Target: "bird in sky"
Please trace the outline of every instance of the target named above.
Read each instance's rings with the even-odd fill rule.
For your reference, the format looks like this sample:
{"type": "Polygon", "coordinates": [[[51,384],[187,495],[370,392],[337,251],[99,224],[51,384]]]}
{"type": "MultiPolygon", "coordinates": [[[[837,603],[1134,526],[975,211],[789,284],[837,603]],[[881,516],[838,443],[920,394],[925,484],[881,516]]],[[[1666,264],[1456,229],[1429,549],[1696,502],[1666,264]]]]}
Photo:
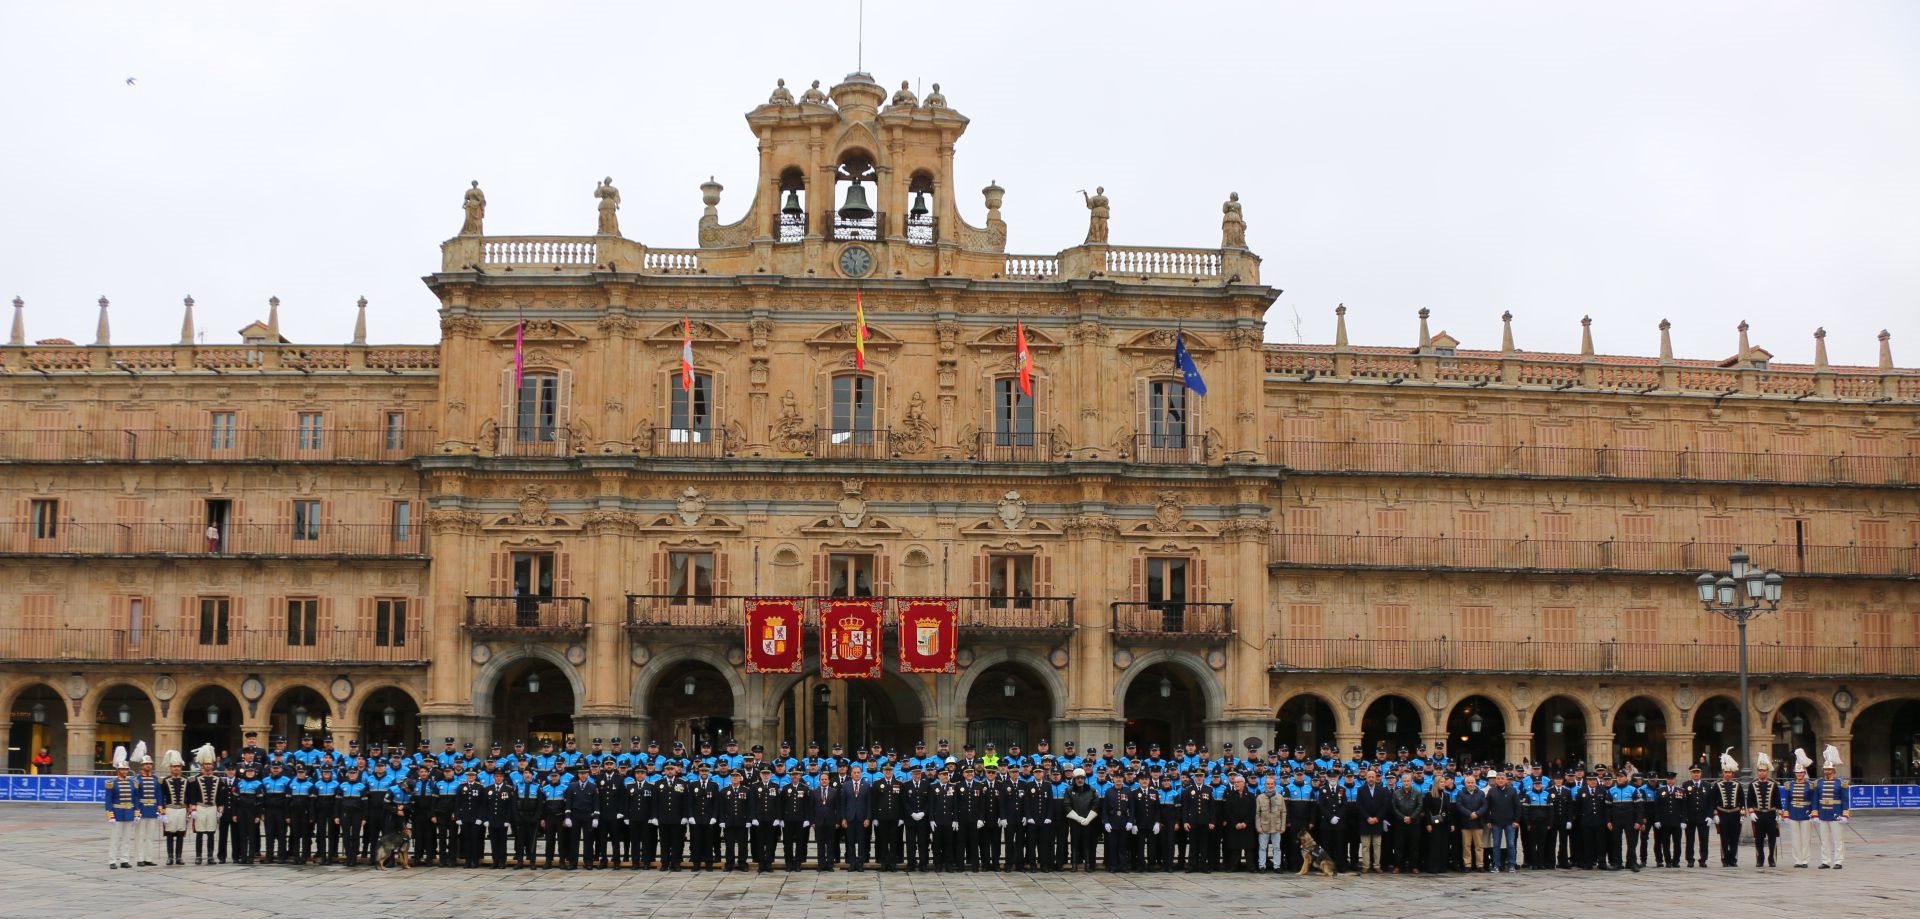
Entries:
{"type": "Polygon", "coordinates": [[[128,77],[125,81],[125,85],[131,86],[135,85],[136,81],[136,77],[128,77]]]}

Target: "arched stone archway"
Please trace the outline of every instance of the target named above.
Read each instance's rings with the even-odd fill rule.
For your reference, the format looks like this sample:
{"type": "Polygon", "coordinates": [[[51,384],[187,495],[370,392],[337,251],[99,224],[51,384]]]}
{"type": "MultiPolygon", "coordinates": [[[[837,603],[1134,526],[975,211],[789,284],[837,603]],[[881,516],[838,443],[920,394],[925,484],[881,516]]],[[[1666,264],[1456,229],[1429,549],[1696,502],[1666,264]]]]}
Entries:
{"type": "Polygon", "coordinates": [[[211,743],[220,759],[237,756],[241,743],[241,727],[244,709],[237,695],[226,687],[215,683],[208,683],[188,692],[180,712],[183,722],[182,755],[191,765],[192,751],[211,743]]]}
{"type": "MultiPolygon", "coordinates": [[[[1283,746],[1282,758],[1288,758],[1292,751],[1304,751],[1306,758],[1315,758],[1323,743],[1333,743],[1338,725],[1335,709],[1327,699],[1315,693],[1299,693],[1286,700],[1278,709],[1271,744],[1272,749],[1279,751],[1283,746]]],[[[1351,755],[1349,751],[1336,751],[1337,757],[1344,759],[1351,755]]]]}
{"type": "MultiPolygon", "coordinates": [[[[1764,744],[1775,763],[1793,763],[1793,749],[1804,749],[1818,764],[1824,728],[1820,710],[1807,699],[1795,698],[1780,705],[1770,716],[1770,728],[1766,735],[1757,735],[1752,738],[1754,747],[1759,750],[1764,744]]],[[[1752,763],[1737,755],[1745,769],[1752,769],[1752,763]]]]}
{"type": "Polygon", "coordinates": [[[1649,696],[1635,696],[1619,706],[1612,714],[1613,738],[1611,748],[1612,765],[1619,769],[1628,762],[1642,772],[1662,773],[1668,769],[1667,754],[1668,715],[1663,706],[1649,696]]]}
{"type": "Polygon", "coordinates": [[[1366,707],[1361,721],[1362,743],[1372,759],[1396,760],[1401,749],[1407,751],[1410,757],[1418,749],[1423,728],[1422,706],[1411,698],[1397,693],[1385,693],[1376,698],[1366,707]],[[1384,758],[1379,752],[1384,749],[1384,758]]]}
{"type": "Polygon", "coordinates": [[[1211,748],[1226,738],[1208,738],[1207,725],[1218,719],[1225,703],[1217,678],[1205,664],[1191,654],[1163,649],[1138,657],[1116,684],[1116,709],[1124,720],[1123,741],[1135,743],[1142,752],[1156,742],[1169,751],[1191,739],[1211,748]]]}
{"type": "Polygon", "coordinates": [[[1704,700],[1694,711],[1692,724],[1693,730],[1689,763],[1682,767],[1676,766],[1676,771],[1684,771],[1694,766],[1701,766],[1705,778],[1719,777],[1718,756],[1729,748],[1738,748],[1740,735],[1739,708],[1737,701],[1729,696],[1716,695],[1704,700]]]}
{"type": "Polygon", "coordinates": [[[91,713],[96,723],[93,762],[89,764],[69,764],[75,773],[108,768],[114,746],[125,745],[131,751],[137,742],[145,741],[157,764],[161,751],[154,750],[155,707],[152,698],[145,689],[130,683],[116,683],[104,687],[92,696],[91,713]]]}
{"type": "Polygon", "coordinates": [[[388,747],[398,746],[404,750],[414,750],[422,736],[419,704],[407,690],[395,685],[385,685],[363,694],[356,720],[359,727],[358,741],[370,749],[375,746],[388,747]]]}
{"type": "Polygon", "coordinates": [[[1483,695],[1474,695],[1461,700],[1450,710],[1447,725],[1448,755],[1460,764],[1504,763],[1507,755],[1507,720],[1505,712],[1495,700],[1483,695]]]}
{"type": "Polygon", "coordinates": [[[1535,708],[1532,721],[1532,761],[1545,764],[1550,773],[1562,771],[1576,763],[1584,763],[1587,756],[1587,737],[1593,723],[1584,707],[1570,696],[1557,695],[1544,700],[1535,708]]]}
{"type": "Polygon", "coordinates": [[[298,746],[302,735],[312,735],[316,741],[326,734],[332,721],[331,704],[319,689],[302,684],[295,684],[286,687],[275,697],[269,710],[269,738],[262,738],[264,747],[271,752],[282,738],[290,749],[298,746]]]}
{"type": "Polygon", "coordinates": [[[55,687],[35,681],[19,687],[8,704],[9,720],[8,753],[5,765],[9,772],[29,773],[41,771],[32,761],[44,749],[52,758],[52,766],[45,771],[55,774],[85,770],[70,770],[67,765],[67,701],[55,687]]]}
{"type": "Polygon", "coordinates": [[[557,748],[574,735],[574,723],[585,688],[576,669],[558,652],[543,646],[525,646],[522,652],[507,658],[496,657],[475,676],[474,714],[491,723],[492,737],[509,747],[515,740],[526,740],[528,750],[539,751],[541,740],[552,740],[557,748]]]}
{"type": "Polygon", "coordinates": [[[1055,696],[1050,667],[1038,668],[1026,661],[1003,659],[983,667],[977,662],[969,670],[961,712],[965,725],[965,737],[983,756],[989,743],[995,744],[997,753],[1007,754],[1015,744],[1024,752],[1031,751],[1040,739],[1047,738],[1060,715],[1065,700],[1055,696]]]}
{"type": "Polygon", "coordinates": [[[734,732],[737,693],[728,677],[731,669],[697,657],[682,657],[663,666],[649,663],[644,710],[651,721],[649,739],[657,739],[666,750],[676,741],[684,743],[689,751],[699,751],[701,742],[710,743],[717,752],[734,732]]]}
{"type": "MultiPolygon", "coordinates": [[[[1920,697],[1886,699],[1863,709],[1852,723],[1850,762],[1846,764],[1844,777],[1865,784],[1910,784],[1920,777],[1920,697]]],[[[1821,756],[1819,751],[1809,750],[1808,754],[1819,764],[1821,756]]]]}
{"type": "Polygon", "coordinates": [[[818,740],[825,754],[835,742],[848,748],[856,740],[866,744],[877,738],[885,745],[909,753],[915,740],[927,739],[931,748],[937,700],[926,680],[915,674],[900,675],[896,658],[884,656],[882,677],[878,680],[819,681],[817,660],[809,656],[801,673],[768,677],[764,708],[779,740],[792,741],[796,756],[804,751],[809,741],[818,740]],[[892,719],[890,724],[875,718],[892,719]],[[820,696],[823,685],[827,696],[820,696]]]}
{"type": "MultiPolygon", "coordinates": [[[[662,699],[674,701],[676,710],[687,707],[674,697],[675,690],[684,696],[684,664],[699,663],[710,669],[709,677],[720,682],[699,681],[703,707],[715,710],[735,735],[752,734],[766,710],[766,703],[749,690],[747,679],[723,654],[713,648],[696,645],[676,645],[653,654],[639,671],[631,687],[630,702],[636,720],[635,731],[661,741],[669,750],[674,736],[687,743],[693,734],[683,729],[677,733],[670,719],[691,717],[687,712],[667,712],[668,722],[653,707],[662,699]]],[[[706,712],[703,716],[712,717],[715,712],[706,712]]]]}

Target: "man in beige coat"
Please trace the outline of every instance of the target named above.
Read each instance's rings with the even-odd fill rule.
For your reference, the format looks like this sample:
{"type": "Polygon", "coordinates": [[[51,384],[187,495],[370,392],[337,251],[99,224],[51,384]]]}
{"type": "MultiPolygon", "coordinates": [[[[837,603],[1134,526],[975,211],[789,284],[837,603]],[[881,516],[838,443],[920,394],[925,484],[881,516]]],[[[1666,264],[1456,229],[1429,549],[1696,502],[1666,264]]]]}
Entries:
{"type": "Polygon", "coordinates": [[[1282,865],[1282,840],[1287,827],[1286,798],[1278,790],[1275,777],[1270,775],[1264,778],[1260,793],[1255,800],[1255,828],[1258,835],[1258,846],[1256,858],[1256,870],[1280,872],[1282,865]]]}

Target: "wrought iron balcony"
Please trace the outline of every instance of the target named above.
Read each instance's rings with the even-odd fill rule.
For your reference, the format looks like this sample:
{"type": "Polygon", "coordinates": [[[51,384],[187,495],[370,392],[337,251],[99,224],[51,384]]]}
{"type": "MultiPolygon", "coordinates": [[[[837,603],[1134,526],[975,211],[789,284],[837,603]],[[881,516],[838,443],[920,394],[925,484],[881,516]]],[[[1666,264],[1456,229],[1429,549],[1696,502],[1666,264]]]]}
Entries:
{"type": "MultiPolygon", "coordinates": [[[[1456,537],[1346,536],[1281,532],[1273,535],[1271,566],[1282,568],[1384,568],[1477,570],[1620,571],[1655,573],[1695,573],[1718,563],[1737,547],[1730,543],[1482,539],[1456,537]]],[[[1746,547],[1755,566],[1788,574],[1911,577],[1920,572],[1920,549],[1912,547],[1831,546],[1774,544],[1746,547]]]]}
{"type": "Polygon", "coordinates": [[[426,529],[417,525],[320,523],[305,528],[290,524],[231,524],[217,528],[217,535],[209,538],[205,523],[86,523],[59,521],[50,527],[29,523],[0,523],[0,555],[39,556],[175,556],[253,558],[298,557],[426,558],[426,529]]]}
{"type": "Polygon", "coordinates": [[[500,428],[495,432],[493,450],[495,455],[505,457],[566,457],[572,454],[568,429],[551,425],[522,428],[500,428]]]}
{"type": "Polygon", "coordinates": [[[584,635],[588,628],[587,617],[589,598],[577,596],[482,596],[468,595],[466,625],[469,633],[478,638],[549,637],[573,637],[584,635]]]}
{"type": "Polygon", "coordinates": [[[1233,632],[1231,602],[1149,601],[1145,602],[1117,602],[1113,604],[1113,631],[1116,638],[1136,640],[1186,640],[1222,641],[1233,632]]]}
{"type": "Polygon", "coordinates": [[[0,628],[0,659],[11,662],[294,663],[424,663],[427,654],[425,636],[417,627],[376,631],[213,628],[197,630],[139,630],[88,628],[0,628]]]}
{"type": "MultiPolygon", "coordinates": [[[[1426,672],[1704,675],[1723,674],[1730,678],[1737,672],[1737,645],[1671,644],[1600,641],[1483,641],[1286,638],[1269,638],[1269,659],[1274,672],[1426,672]]],[[[1920,679],[1920,647],[1794,646],[1778,644],[1749,644],[1751,672],[1779,676],[1870,676],[1920,679]]]]}
{"type": "Polygon", "coordinates": [[[905,231],[906,241],[912,245],[933,245],[938,239],[937,218],[929,214],[914,216],[909,214],[905,222],[905,231]]]}
{"type": "Polygon", "coordinates": [[[1203,434],[1138,433],[1132,437],[1132,460],[1137,463],[1148,464],[1193,465],[1205,464],[1209,457],[1209,437],[1203,434]]]}
{"type": "MultiPolygon", "coordinates": [[[[679,633],[739,636],[745,624],[745,603],[757,597],[738,595],[679,595],[627,594],[627,631],[637,635],[679,633]]],[[[968,596],[947,598],[957,602],[957,628],[969,636],[1044,639],[1063,636],[1073,631],[1073,599],[1069,597],[1016,597],[968,596]]],[[[838,597],[767,597],[758,598],[791,600],[801,605],[805,628],[818,627],[820,609],[838,597]]],[[[883,598],[882,607],[883,623],[889,628],[897,627],[902,604],[917,598],[883,598]]]]}
{"type": "Polygon", "coordinates": [[[958,628],[967,636],[1058,640],[1074,630],[1074,597],[994,596],[968,596],[954,598],[959,604],[958,628]]]}
{"type": "Polygon", "coordinates": [[[643,634],[670,632],[692,632],[741,634],[745,624],[744,604],[748,597],[736,595],[669,595],[627,594],[626,627],[630,633],[643,634]]]}
{"type": "Polygon", "coordinates": [[[886,429],[870,428],[837,429],[833,428],[815,428],[814,455],[821,458],[866,459],[882,459],[892,456],[891,444],[891,432],[886,429]]]}
{"type": "Polygon", "coordinates": [[[332,428],[308,429],[267,429],[214,428],[206,429],[111,430],[72,429],[0,429],[0,462],[319,462],[324,463],[401,462],[432,451],[433,429],[384,430],[332,428]]]}
{"type": "Polygon", "coordinates": [[[1831,484],[1904,485],[1920,483],[1920,456],[1889,456],[1712,452],[1528,446],[1509,446],[1269,440],[1266,445],[1267,461],[1301,471],[1378,474],[1566,478],[1590,478],[1831,484]]]}
{"type": "Polygon", "coordinates": [[[722,458],[729,454],[725,429],[711,426],[705,429],[673,428],[652,428],[651,456],[667,458],[722,458]]]}
{"type": "Polygon", "coordinates": [[[886,226],[886,214],[877,211],[873,216],[862,218],[850,218],[842,216],[836,211],[832,216],[832,238],[837,241],[877,241],[880,237],[880,229],[886,226]]]}
{"type": "Polygon", "coordinates": [[[1052,462],[1059,458],[1055,455],[1053,435],[1046,432],[1024,432],[986,431],[975,434],[974,459],[985,462],[1052,462]]]}

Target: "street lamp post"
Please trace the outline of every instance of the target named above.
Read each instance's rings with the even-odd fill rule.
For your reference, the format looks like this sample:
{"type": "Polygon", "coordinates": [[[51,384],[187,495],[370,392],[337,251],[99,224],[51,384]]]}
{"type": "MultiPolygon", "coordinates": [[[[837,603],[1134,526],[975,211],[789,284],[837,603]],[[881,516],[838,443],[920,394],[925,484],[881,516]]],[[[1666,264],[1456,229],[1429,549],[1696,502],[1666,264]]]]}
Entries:
{"type": "Polygon", "coordinates": [[[1775,570],[1763,572],[1751,565],[1751,557],[1738,546],[1729,557],[1729,569],[1727,574],[1702,573],[1695,580],[1698,596],[1705,609],[1735,623],[1738,631],[1738,657],[1740,702],[1739,727],[1743,769],[1749,768],[1754,753],[1750,748],[1747,624],[1765,613],[1777,611],[1783,591],[1784,577],[1775,570]]]}

